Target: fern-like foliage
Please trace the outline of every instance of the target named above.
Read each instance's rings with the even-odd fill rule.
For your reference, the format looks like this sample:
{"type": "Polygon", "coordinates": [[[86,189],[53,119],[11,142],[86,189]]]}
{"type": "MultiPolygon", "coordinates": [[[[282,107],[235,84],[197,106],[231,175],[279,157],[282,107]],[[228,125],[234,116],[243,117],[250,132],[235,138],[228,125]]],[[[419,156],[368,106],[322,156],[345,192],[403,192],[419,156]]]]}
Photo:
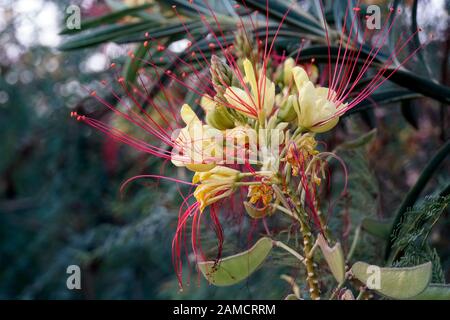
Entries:
{"type": "Polygon", "coordinates": [[[435,249],[431,247],[427,241],[433,227],[439,219],[442,213],[448,206],[450,202],[450,196],[440,197],[427,197],[423,203],[411,209],[405,214],[400,222],[396,225],[392,237],[393,241],[391,261],[393,266],[401,267],[412,266],[431,261],[433,265],[433,277],[432,281],[435,283],[444,283],[445,279],[443,271],[441,266],[440,259],[435,249]]]}
{"type": "Polygon", "coordinates": [[[415,266],[431,261],[433,266],[432,275],[432,283],[445,283],[445,276],[441,264],[440,258],[436,250],[429,245],[427,244],[420,248],[413,246],[408,246],[401,258],[394,262],[393,267],[408,267],[415,266]]]}

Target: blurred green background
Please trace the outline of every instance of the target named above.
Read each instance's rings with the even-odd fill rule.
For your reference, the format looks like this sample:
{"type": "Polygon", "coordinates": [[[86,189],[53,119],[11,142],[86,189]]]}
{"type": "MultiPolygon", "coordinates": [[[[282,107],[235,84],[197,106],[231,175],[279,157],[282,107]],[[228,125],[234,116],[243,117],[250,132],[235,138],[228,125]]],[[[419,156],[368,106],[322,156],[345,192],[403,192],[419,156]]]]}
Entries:
{"type": "MultiPolygon", "coordinates": [[[[289,285],[278,277],[283,273],[294,275],[288,257],[277,253],[263,269],[244,283],[228,289],[209,287],[192,269],[190,285],[180,294],[172,265],[171,242],[175,229],[180,200],[176,185],[166,184],[137,183],[122,198],[118,192],[122,182],[137,174],[159,172],[162,163],[107,139],[103,135],[69,118],[70,111],[81,108],[93,113],[99,106],[87,93],[84,87],[94,85],[93,81],[114,76],[108,67],[113,60],[123,64],[128,46],[110,43],[75,51],[63,52],[57,49],[63,39],[58,33],[62,28],[66,9],[69,4],[80,5],[84,17],[100,16],[110,10],[105,1],[0,0],[0,299],[146,299],[281,298],[290,291],[289,285]],[[82,290],[67,290],[66,285],[66,268],[73,263],[82,267],[82,290]]],[[[411,101],[385,105],[371,114],[356,114],[347,118],[345,125],[325,139],[333,146],[362,131],[378,126],[378,135],[375,143],[356,160],[353,154],[348,156],[352,188],[366,191],[357,201],[355,210],[382,218],[391,216],[432,155],[449,136],[449,107],[428,98],[421,98],[411,101]],[[364,172],[358,177],[358,168],[364,172]]],[[[448,86],[450,32],[448,18],[449,1],[440,1],[442,9],[434,24],[422,14],[418,22],[426,25],[428,31],[441,32],[439,36],[425,52],[434,79],[448,86]]],[[[439,253],[448,281],[450,274],[449,215],[445,211],[431,238],[439,253]]],[[[448,160],[427,193],[448,183],[448,160]]],[[[376,245],[369,248],[368,258],[381,259],[383,246],[376,245]]],[[[430,71],[413,62],[410,66],[417,74],[426,75],[430,71]]],[[[337,212],[336,225],[341,223],[341,215],[337,212]]],[[[430,4],[420,1],[423,11],[430,4]]],[[[407,8],[413,1],[404,4],[407,8]]]]}

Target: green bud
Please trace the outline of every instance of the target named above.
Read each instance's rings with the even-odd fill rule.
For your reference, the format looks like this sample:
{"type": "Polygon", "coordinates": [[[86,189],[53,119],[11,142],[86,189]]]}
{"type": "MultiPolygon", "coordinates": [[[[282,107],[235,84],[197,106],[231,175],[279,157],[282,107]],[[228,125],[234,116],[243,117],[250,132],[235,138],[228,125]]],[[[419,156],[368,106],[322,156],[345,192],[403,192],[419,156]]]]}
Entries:
{"type": "Polygon", "coordinates": [[[210,70],[213,84],[217,94],[219,98],[224,99],[223,96],[227,88],[235,85],[237,81],[231,68],[222,59],[215,55],[213,55],[211,59],[211,68],[210,70]]]}
{"type": "Polygon", "coordinates": [[[293,121],[297,118],[297,114],[295,110],[294,105],[296,97],[292,95],[291,95],[284,102],[280,108],[280,110],[278,114],[278,118],[282,121],[285,122],[289,122],[293,121]]]}
{"type": "Polygon", "coordinates": [[[235,123],[233,118],[228,111],[228,110],[225,106],[217,105],[215,109],[207,113],[206,118],[206,122],[211,126],[217,129],[222,130],[231,129],[235,127],[235,123]]]}
{"type": "Polygon", "coordinates": [[[254,42],[254,39],[247,34],[243,28],[241,28],[236,32],[235,37],[235,42],[234,44],[237,56],[242,60],[248,59],[255,64],[258,60],[258,54],[257,47],[254,42]]]}
{"type": "Polygon", "coordinates": [[[276,70],[275,75],[275,79],[276,83],[281,87],[279,88],[284,88],[290,86],[291,86],[291,90],[296,89],[295,86],[293,78],[293,74],[292,69],[296,66],[295,61],[293,58],[287,58],[284,62],[284,63],[279,65],[276,70]]]}
{"type": "Polygon", "coordinates": [[[283,67],[283,81],[286,86],[291,85],[293,82],[293,73],[292,71],[295,66],[295,60],[291,58],[289,58],[284,62],[283,67]]]}

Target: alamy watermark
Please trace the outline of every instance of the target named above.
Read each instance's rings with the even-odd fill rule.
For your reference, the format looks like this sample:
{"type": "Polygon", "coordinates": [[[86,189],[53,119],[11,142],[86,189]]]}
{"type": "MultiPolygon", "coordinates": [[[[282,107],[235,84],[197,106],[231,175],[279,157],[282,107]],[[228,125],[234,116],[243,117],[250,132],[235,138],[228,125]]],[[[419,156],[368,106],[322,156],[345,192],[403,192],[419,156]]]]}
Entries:
{"type": "MultiPolygon", "coordinates": [[[[366,27],[370,30],[381,30],[381,10],[380,6],[376,5],[369,5],[366,10],[366,27]]],[[[71,5],[66,8],[67,19],[66,17],[66,28],[70,30],[81,30],[81,8],[76,5],[71,5]]]]}
{"type": "Polygon", "coordinates": [[[373,290],[377,290],[381,289],[381,268],[375,265],[371,265],[367,268],[366,272],[369,276],[367,279],[366,284],[367,288],[373,290]]]}
{"type": "Polygon", "coordinates": [[[366,23],[366,27],[370,30],[380,30],[381,28],[381,8],[377,5],[371,5],[367,7],[366,14],[367,12],[366,19],[367,17],[366,23]]]}
{"type": "Polygon", "coordinates": [[[81,270],[79,266],[77,265],[69,265],[66,270],[66,273],[70,275],[67,278],[66,283],[67,289],[72,290],[81,290],[81,270]]]}
{"type": "Polygon", "coordinates": [[[66,28],[70,30],[80,30],[81,28],[81,9],[79,6],[75,5],[71,5],[66,8],[66,14],[68,15],[66,19],[66,28]]]}
{"type": "Polygon", "coordinates": [[[277,161],[284,142],[284,131],[277,129],[259,129],[258,131],[250,129],[232,129],[224,131],[208,128],[199,127],[191,128],[190,133],[180,129],[174,131],[172,135],[172,140],[174,144],[171,155],[172,160],[186,164],[210,164],[208,163],[235,165],[238,164],[249,164],[266,163],[271,160],[271,168],[277,165],[277,161]]]}

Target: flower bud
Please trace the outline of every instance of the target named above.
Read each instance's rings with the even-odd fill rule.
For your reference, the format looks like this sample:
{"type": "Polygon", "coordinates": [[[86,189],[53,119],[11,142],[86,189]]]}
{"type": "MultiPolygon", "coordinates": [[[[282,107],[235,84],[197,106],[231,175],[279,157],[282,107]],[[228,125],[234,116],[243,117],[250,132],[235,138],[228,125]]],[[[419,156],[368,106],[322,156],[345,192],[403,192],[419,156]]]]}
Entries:
{"type": "Polygon", "coordinates": [[[235,35],[235,41],[234,45],[236,52],[237,56],[242,60],[248,59],[254,64],[258,59],[258,52],[254,42],[253,38],[250,38],[244,29],[239,29],[235,35]]]}
{"type": "Polygon", "coordinates": [[[212,79],[212,82],[217,93],[218,97],[223,99],[223,96],[227,88],[239,84],[232,70],[225,61],[224,61],[214,54],[211,59],[211,66],[210,71],[212,79]]]}
{"type": "Polygon", "coordinates": [[[295,61],[293,58],[289,58],[284,62],[283,67],[283,81],[286,86],[288,86],[292,83],[293,79],[293,72],[292,74],[293,69],[295,66],[295,61]]]}
{"type": "Polygon", "coordinates": [[[278,119],[284,122],[290,122],[296,119],[297,115],[297,114],[295,110],[294,105],[296,98],[295,96],[291,95],[283,102],[280,108],[278,115],[278,119]]]}
{"type": "Polygon", "coordinates": [[[192,182],[198,185],[194,193],[194,196],[200,205],[200,210],[203,211],[208,206],[222,199],[229,197],[234,191],[236,182],[238,182],[241,177],[240,171],[226,167],[218,166],[207,172],[197,172],[194,176],[192,182]]]}
{"type": "Polygon", "coordinates": [[[231,114],[229,109],[213,100],[209,96],[204,96],[201,101],[201,105],[204,110],[206,114],[205,120],[207,124],[216,129],[221,130],[231,129],[235,127],[235,119],[231,114]]]}

